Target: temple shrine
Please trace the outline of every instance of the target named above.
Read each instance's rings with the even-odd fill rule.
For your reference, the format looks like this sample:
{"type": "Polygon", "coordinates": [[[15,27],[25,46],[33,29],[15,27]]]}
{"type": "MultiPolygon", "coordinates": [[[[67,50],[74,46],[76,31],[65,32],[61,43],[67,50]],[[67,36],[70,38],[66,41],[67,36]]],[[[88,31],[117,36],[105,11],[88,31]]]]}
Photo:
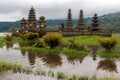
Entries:
{"type": "MultiPolygon", "coordinates": [[[[83,10],[80,10],[78,23],[75,28],[74,26],[73,28],[72,16],[71,9],[68,10],[67,21],[65,26],[62,22],[60,28],[57,30],[56,31],[48,30],[46,28],[47,24],[46,26],[46,21],[44,16],[41,16],[38,21],[36,18],[35,11],[36,10],[32,7],[29,11],[28,20],[24,19],[24,18],[22,19],[20,24],[21,24],[19,32],[18,30],[17,32],[21,33],[25,33],[24,34],[28,32],[36,32],[40,33],[44,32],[47,33],[58,32],[63,34],[63,36],[69,36],[84,35],[96,35],[107,36],[111,36],[112,34],[112,32],[110,31],[106,31],[99,27],[99,23],[97,14],[94,14],[91,26],[89,27],[85,27],[83,14],[83,10]]],[[[14,31],[13,34],[15,33],[14,31]]]]}

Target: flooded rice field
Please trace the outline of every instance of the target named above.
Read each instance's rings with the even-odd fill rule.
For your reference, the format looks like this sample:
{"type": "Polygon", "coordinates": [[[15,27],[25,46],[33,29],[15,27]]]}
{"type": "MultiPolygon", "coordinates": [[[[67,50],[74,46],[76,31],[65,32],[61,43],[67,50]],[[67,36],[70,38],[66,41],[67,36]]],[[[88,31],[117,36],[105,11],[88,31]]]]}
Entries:
{"type": "Polygon", "coordinates": [[[60,72],[70,77],[74,75],[79,76],[86,76],[90,78],[91,78],[95,75],[97,78],[108,77],[113,77],[120,78],[120,59],[114,58],[101,58],[94,53],[96,52],[98,47],[96,46],[88,46],[89,49],[93,51],[92,52],[90,55],[86,56],[66,56],[66,55],[61,53],[59,54],[47,54],[31,52],[27,52],[23,50],[14,49],[20,46],[18,45],[20,44],[16,43],[14,44],[7,44],[7,45],[0,48],[0,61],[4,61],[12,63],[19,64],[25,67],[30,67],[30,68],[32,71],[28,73],[19,72],[15,72],[15,73],[10,71],[6,72],[5,73],[0,75],[0,80],[59,80],[57,74],[60,72]]]}

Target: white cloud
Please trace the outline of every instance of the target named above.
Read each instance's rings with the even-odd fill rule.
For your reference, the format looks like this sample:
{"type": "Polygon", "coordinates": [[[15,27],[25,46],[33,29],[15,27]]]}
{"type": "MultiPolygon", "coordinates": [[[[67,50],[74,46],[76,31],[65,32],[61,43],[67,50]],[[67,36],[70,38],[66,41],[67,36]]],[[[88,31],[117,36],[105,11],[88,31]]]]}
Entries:
{"type": "Polygon", "coordinates": [[[11,21],[16,20],[18,20],[22,18],[23,17],[28,17],[28,12],[31,6],[33,6],[36,10],[37,17],[41,16],[42,15],[46,16],[47,19],[63,18],[65,19],[67,15],[67,11],[69,7],[70,8],[72,9],[72,14],[73,18],[78,18],[79,10],[82,9],[84,10],[84,13],[85,17],[93,16],[94,13],[98,13],[100,15],[104,14],[109,13],[120,11],[120,0],[0,0],[0,21],[4,21],[6,20],[8,21],[13,20],[11,21]]]}

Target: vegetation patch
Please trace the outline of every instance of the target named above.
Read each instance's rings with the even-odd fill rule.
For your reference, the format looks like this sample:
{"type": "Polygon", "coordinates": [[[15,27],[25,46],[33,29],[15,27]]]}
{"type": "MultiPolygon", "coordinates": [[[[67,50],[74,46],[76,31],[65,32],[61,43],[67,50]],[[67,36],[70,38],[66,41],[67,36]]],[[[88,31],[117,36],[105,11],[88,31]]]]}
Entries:
{"type": "Polygon", "coordinates": [[[51,48],[53,48],[59,46],[61,43],[62,38],[62,34],[58,33],[49,33],[51,34],[47,34],[43,36],[43,40],[45,44],[51,48]]]}
{"type": "Polygon", "coordinates": [[[63,50],[63,54],[70,55],[86,55],[90,53],[86,50],[87,51],[84,51],[80,50],[82,51],[78,51],[74,49],[67,49],[69,48],[63,50]]]}
{"type": "Polygon", "coordinates": [[[39,36],[39,34],[37,33],[29,32],[25,34],[25,37],[29,40],[34,40],[38,38],[39,36]]]}
{"type": "Polygon", "coordinates": [[[114,49],[114,48],[117,43],[117,39],[113,37],[108,37],[110,38],[99,38],[98,41],[103,48],[105,48],[105,50],[109,52],[113,49],[114,49]]]}
{"type": "Polygon", "coordinates": [[[31,47],[22,47],[23,50],[36,52],[45,53],[59,53],[63,50],[59,48],[52,48],[54,49],[47,48],[43,48],[31,47]]]}
{"type": "Polygon", "coordinates": [[[0,61],[0,73],[3,73],[8,71],[12,71],[13,73],[17,73],[17,72],[29,74],[33,71],[32,70],[30,67],[23,67],[22,65],[14,64],[6,62],[0,61]]]}
{"type": "Polygon", "coordinates": [[[112,58],[116,58],[120,57],[120,54],[115,52],[101,52],[97,54],[101,57],[112,58]]]}

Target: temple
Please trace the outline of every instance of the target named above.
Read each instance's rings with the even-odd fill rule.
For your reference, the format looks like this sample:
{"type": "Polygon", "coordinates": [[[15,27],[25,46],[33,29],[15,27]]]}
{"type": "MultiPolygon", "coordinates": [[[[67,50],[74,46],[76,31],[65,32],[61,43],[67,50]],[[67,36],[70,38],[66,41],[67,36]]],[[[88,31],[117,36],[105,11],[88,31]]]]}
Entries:
{"type": "MultiPolygon", "coordinates": [[[[90,26],[91,27],[86,27],[85,24],[84,19],[83,10],[80,10],[79,16],[78,23],[75,28],[74,26],[73,28],[72,16],[71,9],[68,10],[67,21],[66,20],[66,24],[65,26],[62,22],[61,25],[59,29],[55,31],[51,30],[47,30],[46,26],[47,28],[45,17],[43,16],[41,16],[38,20],[36,19],[35,10],[32,6],[31,9],[29,11],[28,19],[23,18],[21,21],[21,23],[20,30],[16,32],[14,30],[13,34],[15,34],[19,32],[19,33],[23,33],[24,34],[30,32],[38,32],[39,34],[44,32],[47,33],[58,32],[63,34],[63,36],[69,36],[84,35],[96,35],[107,36],[111,36],[112,34],[112,32],[110,31],[106,31],[102,29],[99,25],[99,22],[97,14],[94,14],[92,22],[90,26]]],[[[42,35],[44,35],[43,33],[42,35]]]]}
{"type": "Polygon", "coordinates": [[[28,20],[25,20],[24,17],[21,21],[21,26],[19,32],[22,33],[32,32],[36,32],[45,31],[46,27],[46,21],[44,16],[41,16],[38,21],[36,18],[35,11],[33,7],[29,10],[28,20]]]}

